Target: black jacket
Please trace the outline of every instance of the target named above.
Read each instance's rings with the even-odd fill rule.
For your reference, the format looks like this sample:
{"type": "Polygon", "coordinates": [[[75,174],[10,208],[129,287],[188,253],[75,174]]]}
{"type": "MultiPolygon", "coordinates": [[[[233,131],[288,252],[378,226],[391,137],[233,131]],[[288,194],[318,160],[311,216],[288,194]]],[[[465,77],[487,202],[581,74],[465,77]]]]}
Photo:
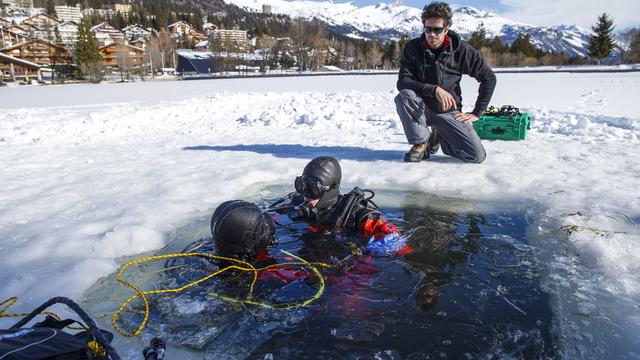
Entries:
{"type": "Polygon", "coordinates": [[[496,78],[493,72],[485,62],[479,53],[470,45],[461,39],[459,35],[452,31],[448,31],[449,43],[447,48],[443,49],[439,55],[435,56],[428,46],[424,47],[425,39],[424,33],[420,38],[415,38],[408,41],[404,47],[397,85],[398,90],[409,89],[414,90],[434,112],[440,113],[444,112],[435,96],[436,85],[451,93],[456,101],[457,109],[462,109],[462,97],[460,85],[460,81],[463,74],[467,74],[480,82],[478,97],[472,113],[477,116],[481,116],[488,106],[496,84],[496,78]]]}

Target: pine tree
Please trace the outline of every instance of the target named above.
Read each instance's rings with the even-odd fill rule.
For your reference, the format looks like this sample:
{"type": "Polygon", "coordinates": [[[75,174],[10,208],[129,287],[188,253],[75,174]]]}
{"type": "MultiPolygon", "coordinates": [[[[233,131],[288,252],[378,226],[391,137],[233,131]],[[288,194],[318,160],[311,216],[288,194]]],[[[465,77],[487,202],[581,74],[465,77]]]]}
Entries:
{"type": "Polygon", "coordinates": [[[483,23],[479,23],[477,30],[473,32],[472,33],[469,40],[469,44],[473,46],[476,50],[480,50],[483,46],[484,47],[488,45],[488,43],[486,35],[486,30],[483,23]]]}
{"type": "Polygon", "coordinates": [[[46,6],[46,11],[47,15],[54,17],[58,17],[57,16],[55,9],[55,5],[54,0],[48,0],[46,6]]]}
{"type": "Polygon", "coordinates": [[[61,59],[63,50],[63,44],[60,32],[58,26],[54,26],[55,41],[55,45],[56,45],[53,56],[51,56],[52,70],[53,70],[52,77],[52,83],[54,83],[56,79],[56,75],[58,75],[58,68],[59,60],[61,59]]]}
{"type": "Polygon", "coordinates": [[[191,18],[191,23],[193,26],[197,31],[202,31],[203,29],[204,22],[203,21],[203,15],[200,9],[197,9],[192,19],[191,18]]]}
{"type": "Polygon", "coordinates": [[[532,57],[536,56],[537,51],[535,47],[531,43],[529,34],[524,34],[520,33],[514,41],[511,46],[511,53],[519,53],[528,56],[532,57]]]}
{"type": "Polygon", "coordinates": [[[488,43],[489,48],[495,53],[498,54],[502,54],[508,51],[508,47],[504,44],[502,42],[499,36],[495,36],[492,41],[488,43]]]}
{"type": "Polygon", "coordinates": [[[75,60],[78,71],[78,74],[81,78],[96,82],[99,82],[101,78],[101,70],[102,58],[98,50],[97,41],[94,34],[90,29],[90,25],[85,20],[79,25],[76,45],[74,55],[75,60]]]}
{"type": "Polygon", "coordinates": [[[612,37],[613,29],[614,29],[613,20],[605,12],[602,15],[598,17],[598,23],[592,27],[594,34],[590,36],[589,40],[588,49],[589,56],[598,60],[598,65],[601,61],[601,59],[608,57],[614,49],[614,42],[612,37]]]}

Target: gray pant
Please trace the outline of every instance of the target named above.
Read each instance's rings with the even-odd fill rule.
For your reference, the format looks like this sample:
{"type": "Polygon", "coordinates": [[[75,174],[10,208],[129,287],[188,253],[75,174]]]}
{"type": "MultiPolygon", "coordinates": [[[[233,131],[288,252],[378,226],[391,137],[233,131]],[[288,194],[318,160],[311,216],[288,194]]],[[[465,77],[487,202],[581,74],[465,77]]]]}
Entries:
{"type": "Polygon", "coordinates": [[[459,114],[458,110],[440,114],[434,113],[413,90],[404,89],[395,97],[396,109],[402,123],[408,142],[413,145],[426,142],[431,133],[430,127],[434,127],[440,139],[442,149],[444,154],[457,158],[465,162],[480,163],[486,159],[486,153],[479,137],[473,128],[472,123],[465,123],[455,120],[454,115],[459,114]]]}

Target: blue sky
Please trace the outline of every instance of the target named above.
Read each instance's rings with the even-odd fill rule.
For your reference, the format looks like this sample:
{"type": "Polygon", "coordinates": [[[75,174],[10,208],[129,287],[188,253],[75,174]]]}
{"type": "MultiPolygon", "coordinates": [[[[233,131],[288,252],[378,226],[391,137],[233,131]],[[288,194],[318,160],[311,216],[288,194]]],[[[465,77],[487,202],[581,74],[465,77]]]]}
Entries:
{"type": "MultiPolygon", "coordinates": [[[[452,4],[469,5],[483,10],[487,10],[516,21],[537,25],[578,25],[588,29],[595,24],[598,16],[604,12],[612,16],[617,30],[621,30],[631,27],[640,26],[640,0],[513,0],[469,0],[465,1],[451,1],[452,4]]],[[[420,8],[432,0],[403,0],[404,5],[420,8]]],[[[379,0],[356,0],[356,6],[362,6],[377,4],[379,0]]],[[[389,4],[395,0],[384,0],[389,4]]],[[[344,0],[334,0],[338,2],[347,2],[344,0]]]]}

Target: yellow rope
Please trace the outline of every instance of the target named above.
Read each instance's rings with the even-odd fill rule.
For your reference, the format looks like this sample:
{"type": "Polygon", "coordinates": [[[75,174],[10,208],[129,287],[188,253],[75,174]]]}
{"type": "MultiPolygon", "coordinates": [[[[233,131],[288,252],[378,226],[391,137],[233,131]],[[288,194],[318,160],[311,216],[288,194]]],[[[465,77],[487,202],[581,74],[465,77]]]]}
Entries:
{"type": "Polygon", "coordinates": [[[135,294],[130,297],[122,303],[118,310],[112,315],[112,324],[118,333],[126,337],[133,337],[138,336],[147,324],[149,317],[149,304],[146,295],[164,293],[177,293],[208,280],[224,272],[234,269],[241,271],[253,272],[253,276],[246,299],[242,300],[219,295],[215,293],[208,293],[211,295],[226,301],[260,306],[272,309],[277,309],[284,310],[307,305],[319,298],[324,291],[325,283],[324,279],[321,274],[315,266],[331,267],[324,263],[310,263],[301,258],[287,252],[283,251],[286,254],[300,261],[301,262],[290,262],[271,265],[261,268],[256,268],[246,261],[204,253],[188,253],[170,254],[147,257],[131,261],[125,264],[118,272],[116,276],[117,281],[134,290],[135,294]],[[212,273],[197,280],[175,289],[160,289],[143,291],[135,285],[123,279],[122,274],[132,265],[157,260],[177,258],[185,258],[188,257],[201,257],[228,261],[240,265],[231,265],[212,273]],[[272,269],[278,267],[292,265],[302,265],[310,267],[319,280],[320,286],[317,292],[310,298],[300,303],[281,306],[266,304],[251,300],[259,271],[272,269]],[[143,320],[136,330],[132,332],[126,332],[117,325],[117,319],[128,304],[139,296],[142,300],[145,308],[145,314],[143,320]]]}
{"type": "Polygon", "coordinates": [[[257,269],[259,271],[285,265],[301,265],[299,264],[309,265],[312,270],[319,280],[320,285],[316,293],[311,297],[300,303],[295,303],[275,305],[249,300],[250,299],[241,300],[220,295],[213,292],[208,292],[208,294],[226,301],[245,304],[253,305],[275,310],[287,310],[299,307],[303,307],[308,305],[319,298],[323,293],[325,286],[325,282],[324,278],[319,271],[314,265],[326,267],[330,267],[332,266],[325,263],[310,263],[301,258],[294,255],[286,251],[280,250],[284,253],[301,261],[297,263],[293,262],[276,264],[257,269]]]}
{"type": "MultiPolygon", "coordinates": [[[[9,314],[5,313],[8,309],[12,307],[18,301],[18,297],[11,297],[1,302],[0,301],[0,306],[6,305],[0,309],[0,318],[19,317],[24,317],[30,315],[27,313],[11,313],[9,314]]],[[[39,314],[40,315],[47,315],[51,316],[60,322],[61,317],[55,313],[46,311],[39,314]]],[[[73,330],[85,330],[85,328],[68,326],[66,328],[73,330]]]]}

